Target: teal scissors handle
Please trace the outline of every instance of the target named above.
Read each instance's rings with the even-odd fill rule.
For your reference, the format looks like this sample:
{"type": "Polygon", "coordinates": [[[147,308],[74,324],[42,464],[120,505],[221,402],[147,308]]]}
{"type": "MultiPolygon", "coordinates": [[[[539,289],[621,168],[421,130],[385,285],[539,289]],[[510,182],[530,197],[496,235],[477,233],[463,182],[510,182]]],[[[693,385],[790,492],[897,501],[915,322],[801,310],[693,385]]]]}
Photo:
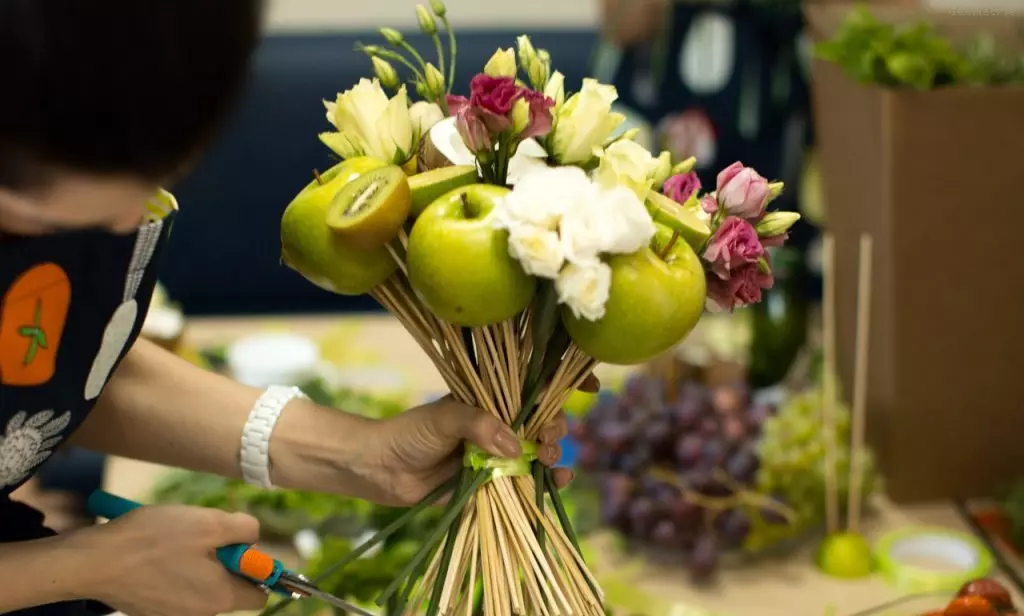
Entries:
{"type": "MultiPolygon", "coordinates": [[[[221,547],[216,550],[217,559],[228,571],[285,596],[291,596],[293,592],[279,583],[282,577],[292,574],[277,560],[252,546],[243,544],[235,544],[221,547]]],[[[90,495],[87,504],[89,512],[97,516],[112,520],[143,506],[142,504],[114,495],[102,490],[97,490],[90,495]]]]}

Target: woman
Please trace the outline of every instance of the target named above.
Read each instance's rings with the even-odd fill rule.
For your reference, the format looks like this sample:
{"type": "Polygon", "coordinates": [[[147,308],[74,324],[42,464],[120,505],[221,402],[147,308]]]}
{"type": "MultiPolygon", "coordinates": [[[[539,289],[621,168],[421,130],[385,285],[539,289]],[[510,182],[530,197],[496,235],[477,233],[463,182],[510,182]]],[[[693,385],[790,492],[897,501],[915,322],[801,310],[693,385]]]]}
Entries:
{"type": "MultiPolygon", "coordinates": [[[[212,555],[219,545],[258,540],[258,523],[248,516],[190,507],[158,506],[144,508],[107,524],[57,536],[43,526],[40,514],[8,498],[54,451],[69,442],[106,453],[236,477],[269,487],[332,491],[393,505],[415,503],[456,470],[462,441],[470,440],[495,455],[514,457],[521,451],[515,434],[490,415],[445,398],[384,422],[316,406],[293,388],[275,387],[260,392],[194,367],[138,337],[155,282],[158,261],[178,208],[172,196],[158,189],[180,177],[214,137],[246,77],[250,56],[259,39],[260,3],[256,0],[0,0],[0,343],[0,613],[76,616],[110,608],[134,615],[206,615],[262,607],[266,594],[226,572],[212,555]]],[[[547,427],[541,457],[548,465],[557,460],[565,421],[547,427]]],[[[563,485],[571,475],[562,470],[558,476],[563,485]]]]}

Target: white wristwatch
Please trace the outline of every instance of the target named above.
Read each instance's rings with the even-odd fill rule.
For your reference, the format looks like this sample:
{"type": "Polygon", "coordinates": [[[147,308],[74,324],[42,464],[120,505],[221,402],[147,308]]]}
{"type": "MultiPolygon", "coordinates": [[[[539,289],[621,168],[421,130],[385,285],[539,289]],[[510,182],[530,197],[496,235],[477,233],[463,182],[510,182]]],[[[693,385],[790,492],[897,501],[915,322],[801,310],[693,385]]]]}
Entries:
{"type": "Polygon", "coordinates": [[[298,387],[278,386],[269,386],[257,401],[243,428],[241,439],[240,458],[240,465],[242,477],[247,483],[257,485],[270,490],[274,487],[271,481],[271,462],[269,456],[270,439],[276,424],[285,406],[294,399],[306,397],[298,387]]]}

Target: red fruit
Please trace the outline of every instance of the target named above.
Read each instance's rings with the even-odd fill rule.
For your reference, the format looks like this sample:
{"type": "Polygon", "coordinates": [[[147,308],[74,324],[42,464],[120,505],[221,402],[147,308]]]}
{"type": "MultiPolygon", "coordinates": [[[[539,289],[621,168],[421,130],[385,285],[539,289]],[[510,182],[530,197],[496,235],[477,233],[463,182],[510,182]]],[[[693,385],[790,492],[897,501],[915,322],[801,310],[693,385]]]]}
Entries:
{"type": "Polygon", "coordinates": [[[923,614],[920,616],[944,616],[944,610],[934,610],[923,614]]]}
{"type": "Polygon", "coordinates": [[[986,598],[995,608],[1001,609],[1012,608],[1013,604],[1010,594],[1006,588],[996,580],[984,578],[969,582],[962,587],[958,593],[958,597],[975,596],[986,598]]]}
{"type": "Polygon", "coordinates": [[[997,610],[993,607],[992,603],[985,598],[980,596],[962,596],[951,601],[944,611],[944,616],[998,616],[997,610]]]}

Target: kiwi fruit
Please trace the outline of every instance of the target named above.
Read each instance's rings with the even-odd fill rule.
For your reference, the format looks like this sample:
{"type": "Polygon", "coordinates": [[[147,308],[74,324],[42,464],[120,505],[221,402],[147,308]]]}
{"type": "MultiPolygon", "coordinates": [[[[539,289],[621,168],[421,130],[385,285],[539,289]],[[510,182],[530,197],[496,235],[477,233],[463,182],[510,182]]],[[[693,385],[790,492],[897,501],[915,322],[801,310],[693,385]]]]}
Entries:
{"type": "Polygon", "coordinates": [[[455,189],[478,182],[478,176],[476,166],[449,166],[428,171],[412,176],[408,180],[411,192],[412,203],[411,212],[413,217],[417,217],[431,204],[440,197],[455,189]]]}
{"type": "Polygon", "coordinates": [[[678,234],[690,247],[699,252],[711,235],[710,227],[700,218],[696,212],[678,203],[665,195],[652,191],[647,198],[646,205],[654,221],[660,223],[678,234]]]}
{"type": "Polygon", "coordinates": [[[389,165],[366,173],[347,184],[334,196],[326,214],[326,224],[344,243],[361,250],[374,250],[385,245],[397,236],[410,212],[412,205],[412,197],[408,179],[404,171],[399,166],[389,165]]]}

